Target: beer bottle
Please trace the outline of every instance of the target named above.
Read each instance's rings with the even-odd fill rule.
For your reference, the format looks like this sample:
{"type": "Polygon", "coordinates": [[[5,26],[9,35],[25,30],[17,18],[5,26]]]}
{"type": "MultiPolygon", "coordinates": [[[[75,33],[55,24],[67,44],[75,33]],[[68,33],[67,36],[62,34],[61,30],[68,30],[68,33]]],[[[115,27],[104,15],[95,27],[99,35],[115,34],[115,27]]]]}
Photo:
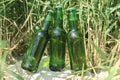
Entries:
{"type": "Polygon", "coordinates": [[[65,66],[65,54],[66,40],[66,33],[64,29],[63,28],[63,19],[62,6],[56,6],[55,10],[54,21],[54,27],[52,31],[51,30],[50,39],[50,59],[49,68],[53,71],[61,71],[65,66]]]}
{"type": "Polygon", "coordinates": [[[86,59],[85,55],[84,42],[83,36],[79,29],[77,28],[78,26],[77,20],[76,9],[74,8],[69,8],[68,11],[68,17],[69,31],[67,35],[68,49],[70,60],[70,62],[71,70],[76,71],[81,70],[86,68],[86,60],[85,57],[86,59]]]}
{"type": "Polygon", "coordinates": [[[51,10],[49,10],[45,20],[42,27],[37,33],[35,37],[31,43],[31,44],[28,49],[22,62],[21,66],[22,68],[31,72],[36,72],[39,65],[39,63],[43,54],[49,38],[48,31],[48,27],[49,29],[51,22],[52,24],[53,15],[53,11],[51,10]]]}

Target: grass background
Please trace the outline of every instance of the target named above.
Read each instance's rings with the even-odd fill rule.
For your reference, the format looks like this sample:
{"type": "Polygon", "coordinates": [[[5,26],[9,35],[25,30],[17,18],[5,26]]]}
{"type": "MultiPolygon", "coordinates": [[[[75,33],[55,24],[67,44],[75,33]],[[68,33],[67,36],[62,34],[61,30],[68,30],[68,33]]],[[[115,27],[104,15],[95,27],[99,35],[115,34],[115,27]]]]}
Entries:
{"type": "Polygon", "coordinates": [[[8,69],[7,68],[8,65],[14,62],[13,60],[18,58],[22,59],[23,56],[26,51],[35,32],[41,27],[45,17],[47,10],[52,9],[54,10],[55,5],[62,5],[63,7],[64,19],[64,25],[63,25],[65,30],[68,31],[67,17],[67,13],[66,10],[70,7],[75,7],[77,11],[79,24],[78,27],[83,34],[84,35],[86,52],[86,59],[88,67],[88,70],[93,71],[91,72],[96,73],[102,70],[107,70],[109,73],[108,78],[107,76],[106,80],[112,80],[114,77],[114,75],[118,75],[120,77],[119,73],[120,69],[119,67],[120,65],[120,14],[120,0],[1,0],[0,3],[0,65],[0,78],[1,80],[4,76],[4,71],[6,71],[10,74],[19,79],[22,80],[21,76],[13,72],[8,69]]]}

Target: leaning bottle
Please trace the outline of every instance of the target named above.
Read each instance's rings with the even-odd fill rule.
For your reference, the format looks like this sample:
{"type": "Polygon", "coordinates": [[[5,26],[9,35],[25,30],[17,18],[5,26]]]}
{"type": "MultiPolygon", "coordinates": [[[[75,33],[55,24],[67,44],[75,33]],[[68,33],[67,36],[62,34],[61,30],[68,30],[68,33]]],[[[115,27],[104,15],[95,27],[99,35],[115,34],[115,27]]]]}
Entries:
{"type": "Polygon", "coordinates": [[[41,28],[37,33],[35,36],[35,37],[32,41],[26,53],[21,65],[22,68],[31,72],[36,72],[38,68],[39,64],[39,63],[44,52],[46,46],[49,39],[49,37],[48,30],[51,24],[52,24],[53,16],[53,11],[52,10],[48,10],[48,12],[45,20],[42,27],[41,28]]]}
{"type": "Polygon", "coordinates": [[[69,30],[67,35],[68,49],[70,60],[70,62],[71,70],[76,71],[84,69],[86,69],[87,65],[86,67],[86,58],[85,54],[84,41],[83,35],[78,28],[78,23],[76,22],[78,22],[76,13],[76,9],[72,7],[73,8],[69,8],[68,11],[68,20],[69,30]]]}
{"type": "Polygon", "coordinates": [[[63,17],[62,6],[56,6],[55,10],[54,21],[54,27],[52,31],[51,30],[50,39],[50,53],[49,51],[50,55],[50,59],[49,66],[50,70],[55,71],[59,71],[63,70],[63,69],[65,66],[65,55],[66,41],[66,33],[63,27],[63,17]]]}

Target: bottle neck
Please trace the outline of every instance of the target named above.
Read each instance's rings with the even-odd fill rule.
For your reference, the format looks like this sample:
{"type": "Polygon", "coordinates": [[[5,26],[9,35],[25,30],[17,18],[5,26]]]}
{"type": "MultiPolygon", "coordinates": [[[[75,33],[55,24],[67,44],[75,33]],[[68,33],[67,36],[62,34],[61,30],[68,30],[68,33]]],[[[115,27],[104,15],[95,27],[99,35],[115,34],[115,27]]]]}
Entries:
{"type": "Polygon", "coordinates": [[[77,30],[78,28],[77,29],[78,25],[76,13],[75,11],[69,11],[68,14],[68,20],[69,26],[69,30],[77,30]]]}
{"type": "Polygon", "coordinates": [[[41,29],[43,31],[48,31],[49,27],[52,22],[53,21],[45,21],[41,29]]]}
{"type": "Polygon", "coordinates": [[[51,25],[53,17],[53,14],[50,12],[48,12],[48,15],[47,15],[42,27],[41,30],[46,31],[48,30],[50,25],[51,25]]]}
{"type": "Polygon", "coordinates": [[[78,25],[77,21],[69,21],[69,30],[77,30],[78,28],[77,29],[78,25]]]}
{"type": "Polygon", "coordinates": [[[54,19],[55,27],[58,27],[63,28],[63,17],[62,8],[56,8],[54,17],[56,17],[54,19]]]}

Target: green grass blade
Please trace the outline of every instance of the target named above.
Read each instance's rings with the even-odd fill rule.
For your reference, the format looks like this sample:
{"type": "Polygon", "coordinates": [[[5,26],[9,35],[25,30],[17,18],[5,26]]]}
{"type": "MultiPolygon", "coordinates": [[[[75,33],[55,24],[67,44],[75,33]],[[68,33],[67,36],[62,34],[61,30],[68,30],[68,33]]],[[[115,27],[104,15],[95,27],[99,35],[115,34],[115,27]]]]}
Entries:
{"type": "Polygon", "coordinates": [[[102,59],[106,60],[107,59],[106,54],[99,46],[95,45],[93,41],[90,41],[90,42],[99,54],[102,59]]]}
{"type": "Polygon", "coordinates": [[[12,71],[8,69],[6,69],[7,73],[11,74],[13,76],[18,80],[24,80],[21,76],[12,71]]]}
{"type": "Polygon", "coordinates": [[[110,14],[119,9],[120,9],[120,3],[118,4],[114,7],[110,8],[110,14]]]}
{"type": "Polygon", "coordinates": [[[116,22],[113,23],[113,24],[109,26],[109,27],[105,32],[106,35],[110,33],[109,32],[113,29],[116,24],[116,22]]]}

